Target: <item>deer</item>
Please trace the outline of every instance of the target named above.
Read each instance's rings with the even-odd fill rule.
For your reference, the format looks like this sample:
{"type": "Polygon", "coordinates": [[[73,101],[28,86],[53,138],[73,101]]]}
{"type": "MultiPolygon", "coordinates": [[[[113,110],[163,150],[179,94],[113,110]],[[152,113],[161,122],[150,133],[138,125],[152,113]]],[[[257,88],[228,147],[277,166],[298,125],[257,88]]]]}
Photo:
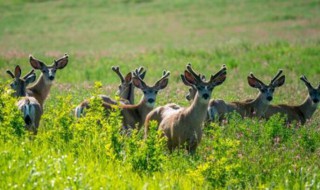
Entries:
{"type": "MultiPolygon", "coordinates": [[[[134,86],[132,83],[132,72],[129,72],[124,78],[124,76],[121,72],[119,67],[117,66],[113,66],[112,69],[118,76],[120,80],[120,84],[118,87],[117,95],[120,97],[120,103],[125,104],[134,104],[134,86]]],[[[75,117],[80,118],[82,114],[83,116],[84,114],[84,110],[90,107],[90,100],[88,99],[82,102],[76,107],[75,112],[75,117]]],[[[111,104],[117,104],[117,102],[106,95],[99,95],[103,102],[111,104]]],[[[146,72],[143,67],[141,67],[136,70],[139,74],[140,78],[144,79],[146,72]]]]}
{"type": "Polygon", "coordinates": [[[33,97],[29,97],[26,93],[26,89],[27,85],[28,85],[36,80],[36,76],[34,72],[34,70],[32,70],[27,74],[23,77],[21,79],[21,69],[19,65],[15,67],[14,74],[9,70],[7,70],[7,73],[12,77],[13,81],[10,85],[11,87],[14,91],[14,96],[17,97],[21,97],[17,104],[16,104],[19,110],[23,113],[23,117],[25,124],[25,128],[29,131],[33,132],[36,136],[38,130],[39,124],[42,114],[42,108],[37,100],[33,97]]]}
{"type": "Polygon", "coordinates": [[[59,69],[63,69],[68,63],[68,56],[66,53],[65,55],[57,60],[54,60],[53,64],[50,66],[47,65],[43,62],[35,58],[31,55],[29,57],[29,61],[32,67],[37,70],[40,70],[41,72],[40,76],[34,85],[27,88],[26,92],[28,96],[33,97],[38,101],[41,106],[42,110],[45,101],[50,91],[52,85],[55,78],[56,71],[59,69]]]}
{"type": "Polygon", "coordinates": [[[149,127],[150,121],[154,120],[158,122],[158,130],[161,130],[167,138],[167,145],[170,152],[171,152],[175,149],[185,145],[185,147],[190,154],[194,154],[198,145],[201,141],[202,135],[202,127],[205,120],[207,114],[207,110],[212,92],[215,87],[221,85],[225,81],[226,77],[226,69],[225,64],[215,75],[211,75],[211,77],[209,81],[202,80],[201,76],[192,69],[191,64],[188,64],[184,73],[181,77],[184,82],[187,86],[192,86],[196,91],[195,96],[192,101],[191,105],[187,107],[181,107],[178,105],[173,103],[162,106],[156,108],[147,115],[145,122],[145,138],[147,138],[149,127]]]}
{"type": "MultiPolygon", "coordinates": [[[[273,77],[268,86],[260,80],[251,72],[247,78],[248,83],[250,87],[258,89],[259,93],[255,99],[250,99],[243,101],[226,102],[223,100],[219,100],[211,99],[208,108],[208,110],[206,122],[217,121],[222,121],[228,113],[236,112],[243,117],[251,117],[264,118],[264,115],[273,98],[274,89],[283,85],[285,81],[285,75],[282,75],[283,71],[279,70],[277,74],[273,77]]],[[[191,87],[188,94],[186,95],[186,99],[190,101],[193,99],[196,89],[191,87]]]]}
{"type": "Polygon", "coordinates": [[[320,96],[320,85],[316,88],[314,88],[308,80],[304,74],[300,78],[301,81],[303,81],[308,90],[308,94],[302,104],[298,105],[290,105],[284,104],[274,105],[270,105],[267,110],[266,114],[266,118],[268,119],[272,116],[276,114],[281,114],[281,115],[286,117],[286,121],[288,125],[289,124],[295,121],[302,124],[303,125],[309,120],[310,120],[312,116],[316,110],[319,104],[320,96]]]}
{"type": "Polygon", "coordinates": [[[140,130],[143,124],[148,113],[153,110],[158,92],[159,91],[165,88],[168,84],[170,72],[168,71],[163,71],[162,77],[152,86],[147,85],[140,76],[137,69],[133,74],[132,82],[135,87],[139,89],[143,92],[143,96],[138,104],[132,105],[121,104],[115,105],[108,103],[103,102],[103,106],[106,111],[110,111],[115,107],[119,107],[123,119],[122,124],[123,122],[123,129],[125,130],[132,129],[136,129],[140,130]]]}

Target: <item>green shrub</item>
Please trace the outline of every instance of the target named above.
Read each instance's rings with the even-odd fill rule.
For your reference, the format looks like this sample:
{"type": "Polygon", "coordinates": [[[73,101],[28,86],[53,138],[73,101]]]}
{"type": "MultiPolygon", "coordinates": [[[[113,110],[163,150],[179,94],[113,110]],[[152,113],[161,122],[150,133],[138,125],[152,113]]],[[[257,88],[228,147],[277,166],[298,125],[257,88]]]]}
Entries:
{"type": "Polygon", "coordinates": [[[13,97],[10,91],[6,86],[8,86],[8,84],[2,83],[0,83],[0,138],[1,138],[3,142],[5,142],[24,136],[26,132],[24,127],[25,123],[24,123],[22,114],[18,109],[16,105],[18,99],[13,97]]]}

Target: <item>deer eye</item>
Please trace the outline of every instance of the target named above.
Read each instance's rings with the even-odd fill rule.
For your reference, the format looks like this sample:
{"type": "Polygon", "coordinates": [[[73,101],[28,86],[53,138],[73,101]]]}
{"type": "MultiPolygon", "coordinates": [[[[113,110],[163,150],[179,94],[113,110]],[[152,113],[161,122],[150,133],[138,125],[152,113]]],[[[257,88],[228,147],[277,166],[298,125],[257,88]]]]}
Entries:
{"type": "Polygon", "coordinates": [[[266,92],[266,89],[261,89],[261,92],[264,93],[266,92]]]}
{"type": "Polygon", "coordinates": [[[159,93],[157,92],[159,91],[155,91],[155,94],[159,93]]]}
{"type": "Polygon", "coordinates": [[[146,94],[148,92],[145,90],[143,90],[143,93],[146,94]]]}

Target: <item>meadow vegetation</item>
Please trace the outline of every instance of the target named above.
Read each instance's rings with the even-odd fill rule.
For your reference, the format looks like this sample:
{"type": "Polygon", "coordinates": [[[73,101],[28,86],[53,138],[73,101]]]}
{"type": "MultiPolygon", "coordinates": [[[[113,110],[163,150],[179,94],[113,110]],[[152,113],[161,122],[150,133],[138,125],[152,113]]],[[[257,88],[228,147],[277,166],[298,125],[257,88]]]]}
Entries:
{"type": "MultiPolygon", "coordinates": [[[[162,105],[173,102],[186,107],[189,103],[185,98],[188,89],[179,78],[189,61],[196,70],[208,76],[218,70],[225,63],[227,67],[227,79],[222,85],[214,89],[212,97],[229,101],[254,98],[258,92],[248,86],[246,76],[251,72],[263,80],[270,80],[281,67],[286,77],[285,85],[275,91],[273,103],[300,104],[307,95],[307,88],[298,78],[303,74],[316,86],[320,81],[320,4],[317,0],[266,1],[244,0],[240,1],[206,0],[163,0],[78,1],[74,0],[66,1],[20,0],[8,1],[0,0],[0,185],[0,189],[63,189],[67,188],[82,189],[189,189],[236,188],[255,189],[320,189],[320,121],[319,110],[315,112],[313,118],[304,125],[294,124],[289,127],[284,125],[284,118],[276,116],[269,120],[243,119],[236,115],[231,115],[227,122],[221,124],[211,123],[204,127],[204,135],[195,155],[190,156],[183,149],[169,154],[163,139],[153,123],[150,137],[143,141],[143,131],[132,130],[129,136],[121,134],[121,118],[117,110],[106,118],[97,98],[92,100],[92,107],[83,118],[77,119],[72,116],[75,106],[88,97],[103,93],[114,97],[119,81],[110,67],[117,64],[124,73],[143,65],[147,71],[145,79],[148,83],[153,83],[164,69],[171,71],[168,87],[159,93],[156,105],[162,105]],[[69,65],[56,75],[56,81],[45,104],[44,112],[37,137],[33,136],[23,129],[23,120],[15,105],[17,100],[10,96],[9,83],[10,77],[4,72],[20,64],[23,74],[31,69],[28,60],[29,53],[49,64],[65,53],[69,53],[69,65]]],[[[136,90],[136,101],[143,94],[136,90]]]]}

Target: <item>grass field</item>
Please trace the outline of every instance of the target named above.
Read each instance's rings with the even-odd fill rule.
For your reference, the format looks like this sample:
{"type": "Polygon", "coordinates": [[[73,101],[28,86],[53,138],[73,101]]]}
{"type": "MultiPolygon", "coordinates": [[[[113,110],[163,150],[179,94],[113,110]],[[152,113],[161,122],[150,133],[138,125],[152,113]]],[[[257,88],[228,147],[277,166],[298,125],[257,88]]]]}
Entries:
{"type": "MultiPolygon", "coordinates": [[[[19,64],[25,74],[31,69],[28,59],[29,53],[49,64],[65,53],[69,53],[69,63],[66,68],[57,72],[56,81],[45,104],[45,113],[41,122],[38,136],[31,140],[28,135],[18,130],[23,124],[14,105],[16,100],[9,97],[1,90],[1,100],[9,103],[0,105],[0,189],[139,189],[209,189],[213,188],[278,189],[320,189],[320,111],[316,111],[311,121],[304,126],[284,127],[279,117],[268,121],[234,118],[223,126],[213,123],[205,127],[203,140],[195,155],[191,156],[182,151],[169,154],[155,132],[148,142],[141,140],[141,133],[125,138],[118,134],[119,119],[116,115],[108,119],[102,119],[102,112],[77,121],[70,114],[71,110],[84,99],[97,93],[114,96],[119,82],[110,67],[117,64],[124,73],[142,65],[147,69],[146,82],[153,83],[160,77],[163,70],[170,70],[169,86],[158,94],[157,105],[174,102],[184,106],[190,105],[185,99],[188,88],[183,85],[180,76],[189,61],[196,70],[208,76],[218,70],[223,63],[228,67],[227,80],[213,91],[212,97],[229,101],[253,98],[259,93],[247,84],[246,77],[251,72],[264,81],[268,81],[282,68],[286,77],[285,85],[275,91],[273,103],[300,104],[307,95],[307,88],[298,78],[304,73],[315,87],[320,81],[320,2],[316,0],[287,0],[277,1],[239,0],[235,1],[213,0],[128,0],[92,1],[0,0],[0,81],[2,90],[10,78],[5,71],[19,64]],[[94,89],[94,81],[102,81],[102,89],[94,89]],[[95,123],[97,119],[103,120],[100,124],[95,123]]],[[[136,90],[136,100],[143,94],[136,90]]]]}

